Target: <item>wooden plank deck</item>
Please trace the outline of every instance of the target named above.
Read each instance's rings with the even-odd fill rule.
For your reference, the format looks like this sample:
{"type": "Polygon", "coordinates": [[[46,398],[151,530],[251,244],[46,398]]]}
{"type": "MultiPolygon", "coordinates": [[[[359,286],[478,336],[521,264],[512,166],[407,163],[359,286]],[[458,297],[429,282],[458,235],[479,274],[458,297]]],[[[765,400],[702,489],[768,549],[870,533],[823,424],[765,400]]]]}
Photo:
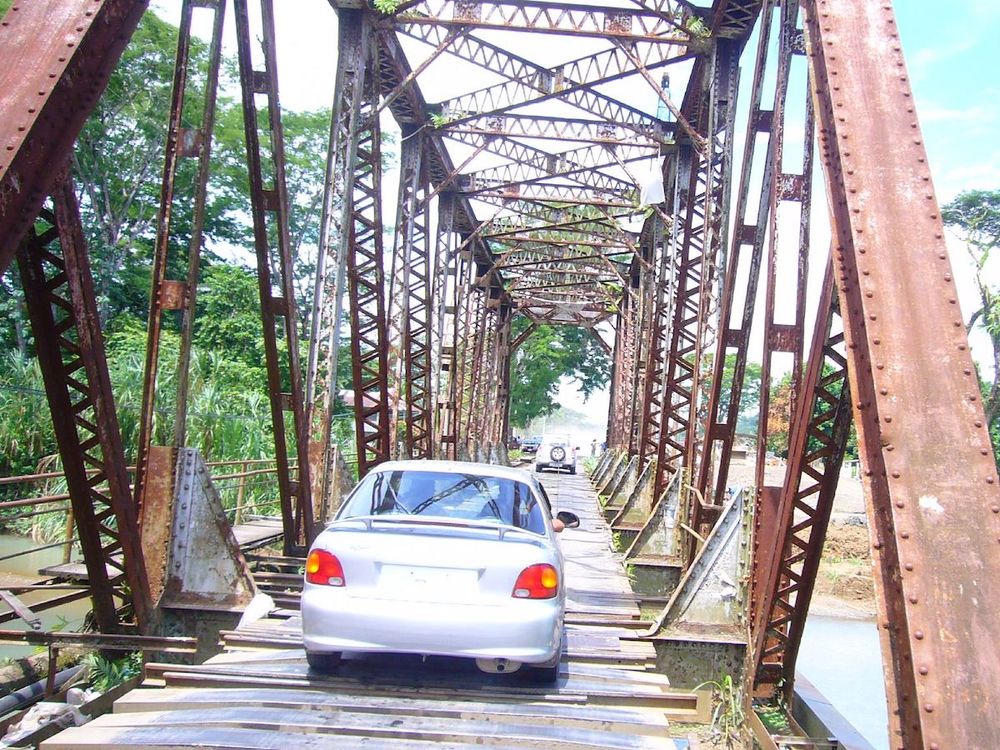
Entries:
{"type": "Polygon", "coordinates": [[[280,749],[321,747],[443,750],[476,746],[579,750],[583,748],[687,749],[687,739],[671,737],[669,718],[692,720],[704,713],[703,698],[671,689],[665,677],[653,671],[655,653],[651,643],[640,639],[640,612],[620,560],[610,551],[610,534],[588,480],[579,476],[545,475],[543,479],[555,508],[580,514],[581,528],[564,532],[561,542],[566,560],[568,603],[565,648],[559,678],[555,686],[538,686],[515,674],[483,675],[467,660],[398,655],[347,654],[337,674],[321,675],[309,671],[302,651],[300,617],[294,608],[276,610],[263,619],[222,635],[225,650],[201,665],[149,664],[143,685],[117,700],[112,712],[82,727],[69,729],[42,744],[48,750],[93,747],[142,748],[235,747],[280,749]]]}

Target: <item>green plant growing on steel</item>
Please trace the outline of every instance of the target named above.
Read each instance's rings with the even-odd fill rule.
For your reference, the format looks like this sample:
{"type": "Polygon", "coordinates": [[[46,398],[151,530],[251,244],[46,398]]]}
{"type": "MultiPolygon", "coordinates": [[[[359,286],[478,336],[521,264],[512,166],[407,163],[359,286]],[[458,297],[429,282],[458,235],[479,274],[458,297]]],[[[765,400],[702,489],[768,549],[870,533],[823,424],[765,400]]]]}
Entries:
{"type": "Polygon", "coordinates": [[[712,687],[714,706],[712,716],[712,727],[718,738],[726,748],[735,748],[743,736],[746,718],[744,710],[741,692],[732,677],[732,675],[722,675],[718,681],[707,681],[695,686],[694,691],[707,687],[712,687]]]}
{"type": "Polygon", "coordinates": [[[400,4],[399,0],[373,0],[373,7],[379,12],[384,15],[389,15],[396,12],[400,4]]]}

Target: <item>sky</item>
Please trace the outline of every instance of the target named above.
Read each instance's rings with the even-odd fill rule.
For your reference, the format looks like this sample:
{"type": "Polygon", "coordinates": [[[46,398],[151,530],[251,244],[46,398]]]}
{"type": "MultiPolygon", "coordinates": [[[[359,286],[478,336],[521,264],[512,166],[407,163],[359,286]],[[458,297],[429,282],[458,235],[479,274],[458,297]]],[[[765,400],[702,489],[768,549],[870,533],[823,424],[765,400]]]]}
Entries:
{"type": "MultiPolygon", "coordinates": [[[[1000,54],[1000,0],[954,0],[932,12],[930,4],[922,0],[897,0],[894,5],[936,192],[942,205],[966,189],[1000,189],[1000,54]]],[[[336,64],[337,30],[335,14],[326,0],[279,0],[275,4],[281,102],[289,109],[314,109],[332,106],[336,64]]],[[[978,298],[971,284],[972,268],[962,244],[953,234],[948,241],[965,319],[978,307],[978,298]]],[[[586,405],[571,383],[564,383],[559,400],[570,407],[590,413],[607,414],[607,394],[596,394],[586,405]]],[[[152,7],[162,16],[175,23],[179,22],[179,0],[153,0],[152,7]]],[[[981,333],[971,338],[973,356],[983,364],[989,361],[988,339],[981,333]]],[[[228,52],[235,52],[232,18],[227,19],[228,52]]],[[[993,280],[1000,284],[1000,257],[988,271],[993,280]]],[[[393,196],[395,188],[391,176],[387,176],[385,194],[393,196]]],[[[819,215],[823,200],[817,195],[813,216],[819,215]]],[[[554,49],[555,58],[569,59],[572,55],[554,49]]],[[[753,69],[743,68],[743,80],[751,78],[753,69]]],[[[744,55],[744,66],[752,66],[751,55],[744,55]]],[[[814,283],[819,281],[820,270],[813,270],[814,283]]],[[[207,17],[206,10],[195,11],[207,17]]],[[[447,86],[446,80],[435,85],[447,86]]],[[[825,242],[813,243],[825,247],[825,242]]]]}

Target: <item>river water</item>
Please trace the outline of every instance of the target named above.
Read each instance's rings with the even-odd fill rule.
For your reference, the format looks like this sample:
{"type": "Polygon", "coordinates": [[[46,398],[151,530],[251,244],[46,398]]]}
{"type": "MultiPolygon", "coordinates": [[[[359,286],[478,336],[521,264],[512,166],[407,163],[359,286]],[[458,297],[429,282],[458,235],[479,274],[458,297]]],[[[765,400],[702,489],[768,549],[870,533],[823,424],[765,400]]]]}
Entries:
{"type": "MultiPolygon", "coordinates": [[[[63,563],[63,547],[55,547],[31,552],[8,560],[0,560],[0,574],[10,578],[20,579],[20,583],[31,583],[40,579],[38,571],[42,568],[63,563]]],[[[41,618],[43,630],[59,630],[76,631],[81,629],[84,618],[91,607],[89,597],[66,605],[36,613],[41,618]]],[[[36,543],[29,538],[8,534],[0,534],[0,557],[35,549],[36,543]]],[[[0,641],[0,659],[24,657],[37,651],[37,647],[16,645],[0,641]]],[[[40,592],[30,592],[17,595],[30,609],[32,603],[40,599],[51,598],[52,593],[40,592]]],[[[19,619],[0,625],[3,629],[28,630],[28,625],[19,619]]],[[[6,605],[2,605],[5,612],[9,609],[6,605]]]]}
{"type": "Polygon", "coordinates": [[[806,625],[797,661],[797,671],[812,683],[830,702],[871,744],[877,750],[888,750],[887,707],[879,637],[875,620],[848,619],[809,615],[806,620],[806,625]]]}

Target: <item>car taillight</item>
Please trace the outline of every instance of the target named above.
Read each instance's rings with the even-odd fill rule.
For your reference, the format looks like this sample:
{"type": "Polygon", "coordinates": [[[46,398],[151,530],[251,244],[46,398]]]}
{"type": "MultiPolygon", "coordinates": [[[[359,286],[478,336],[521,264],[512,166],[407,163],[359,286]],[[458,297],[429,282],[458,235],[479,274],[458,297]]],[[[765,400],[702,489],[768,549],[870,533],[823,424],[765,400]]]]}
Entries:
{"type": "Polygon", "coordinates": [[[541,599],[553,598],[557,595],[559,583],[558,573],[552,565],[546,564],[536,564],[526,568],[519,574],[512,593],[514,598],[541,599]]]}
{"type": "Polygon", "coordinates": [[[313,551],[309,554],[306,564],[306,581],[310,583],[334,586],[345,586],[345,580],[342,565],[336,556],[326,550],[318,549],[313,551]]]}

